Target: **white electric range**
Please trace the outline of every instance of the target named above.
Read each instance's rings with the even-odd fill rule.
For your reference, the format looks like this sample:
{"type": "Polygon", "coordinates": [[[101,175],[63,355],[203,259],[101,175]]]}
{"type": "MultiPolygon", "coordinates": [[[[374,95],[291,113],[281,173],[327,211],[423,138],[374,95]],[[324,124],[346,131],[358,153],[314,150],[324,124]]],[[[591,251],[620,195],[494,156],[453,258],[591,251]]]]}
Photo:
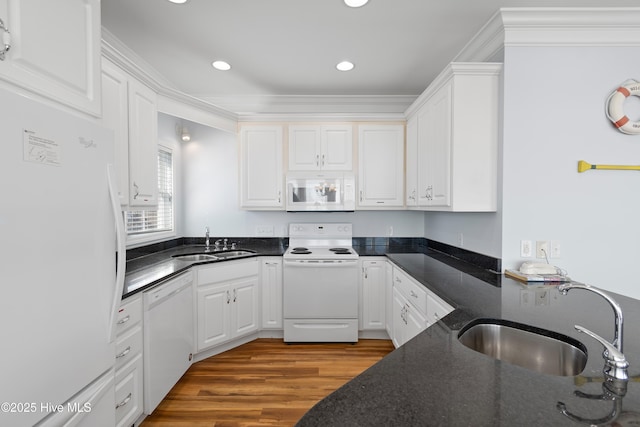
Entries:
{"type": "Polygon", "coordinates": [[[283,256],[284,330],[284,342],[358,342],[358,254],[352,247],[352,225],[348,223],[296,223],[289,226],[289,247],[283,256]]]}

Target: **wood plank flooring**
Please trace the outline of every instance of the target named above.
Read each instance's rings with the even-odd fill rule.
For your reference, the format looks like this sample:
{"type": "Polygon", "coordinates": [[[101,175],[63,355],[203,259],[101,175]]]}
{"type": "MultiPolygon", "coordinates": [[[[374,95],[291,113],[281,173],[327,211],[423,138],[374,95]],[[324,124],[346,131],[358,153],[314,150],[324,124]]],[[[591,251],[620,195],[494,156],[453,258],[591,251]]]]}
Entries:
{"type": "Polygon", "coordinates": [[[227,427],[274,426],[292,426],[317,402],[378,361],[394,349],[390,340],[361,340],[357,343],[286,344],[280,339],[259,339],[194,364],[149,417],[142,423],[142,427],[167,427],[206,426],[227,427]]]}

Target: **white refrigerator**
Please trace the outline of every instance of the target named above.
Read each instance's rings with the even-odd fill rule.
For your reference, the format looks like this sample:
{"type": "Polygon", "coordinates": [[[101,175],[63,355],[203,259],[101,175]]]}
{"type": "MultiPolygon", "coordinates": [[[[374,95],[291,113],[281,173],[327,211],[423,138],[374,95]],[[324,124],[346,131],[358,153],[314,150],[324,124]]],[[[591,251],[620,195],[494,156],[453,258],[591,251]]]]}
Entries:
{"type": "Polygon", "coordinates": [[[112,164],[114,156],[113,134],[95,123],[5,90],[0,91],[0,287],[0,426],[115,426],[114,372],[115,354],[114,334],[116,314],[121,299],[125,260],[122,217],[119,204],[109,194],[115,191],[112,164]]]}

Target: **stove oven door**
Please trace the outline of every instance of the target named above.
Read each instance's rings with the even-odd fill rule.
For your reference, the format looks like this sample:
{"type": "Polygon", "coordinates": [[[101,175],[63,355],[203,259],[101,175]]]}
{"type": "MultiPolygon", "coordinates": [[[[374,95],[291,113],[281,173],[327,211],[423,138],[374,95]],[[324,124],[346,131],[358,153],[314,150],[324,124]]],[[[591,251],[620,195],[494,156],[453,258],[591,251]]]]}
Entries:
{"type": "Polygon", "coordinates": [[[284,260],[283,275],[284,279],[283,286],[284,301],[283,308],[285,324],[284,329],[285,341],[328,342],[357,342],[358,306],[358,275],[357,260],[315,261],[298,261],[284,260]]]}

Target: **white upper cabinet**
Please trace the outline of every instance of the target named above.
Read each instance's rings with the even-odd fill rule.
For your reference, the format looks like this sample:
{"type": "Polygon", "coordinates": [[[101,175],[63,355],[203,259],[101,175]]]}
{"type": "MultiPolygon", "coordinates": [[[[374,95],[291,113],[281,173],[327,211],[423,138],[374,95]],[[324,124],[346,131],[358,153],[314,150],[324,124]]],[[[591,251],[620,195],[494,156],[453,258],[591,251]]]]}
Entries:
{"type": "Polygon", "coordinates": [[[451,63],[407,111],[408,118],[409,150],[407,157],[407,204],[410,208],[416,206],[411,198],[414,185],[417,190],[417,205],[419,209],[431,210],[479,212],[497,210],[497,164],[499,78],[502,66],[494,63],[451,63]]]}
{"type": "Polygon", "coordinates": [[[405,203],[408,208],[417,206],[418,202],[418,164],[417,160],[418,152],[418,122],[415,116],[407,120],[406,129],[406,145],[405,168],[406,173],[405,192],[405,203]]]}
{"type": "Polygon", "coordinates": [[[358,209],[395,208],[404,207],[404,125],[359,125],[358,156],[359,160],[358,169],[359,182],[358,209]]]}
{"type": "Polygon", "coordinates": [[[102,58],[102,88],[103,92],[102,103],[102,125],[114,131],[115,147],[115,159],[119,177],[120,201],[122,206],[141,207],[157,206],[158,175],[157,168],[158,163],[157,124],[157,94],[147,86],[141,83],[110,61],[102,58]]]}
{"type": "Polygon", "coordinates": [[[353,169],[353,154],[352,125],[290,125],[289,129],[288,170],[293,171],[315,171],[319,170],[332,171],[348,171],[353,169]]]}
{"type": "Polygon", "coordinates": [[[240,134],[240,156],[241,160],[240,177],[240,193],[241,207],[250,209],[279,210],[284,209],[283,175],[282,161],[283,153],[283,131],[282,126],[273,126],[250,125],[241,127],[240,134]]]}
{"type": "Polygon", "coordinates": [[[128,170],[129,166],[128,145],[129,138],[128,133],[129,128],[128,105],[128,82],[129,78],[126,73],[110,61],[102,59],[102,124],[106,127],[114,131],[115,163],[119,178],[118,187],[120,203],[123,207],[129,204],[129,174],[128,170]]]}
{"type": "Polygon", "coordinates": [[[11,34],[11,48],[7,54],[4,61],[0,61],[0,78],[18,86],[93,116],[99,116],[101,111],[100,90],[100,49],[101,35],[100,12],[100,0],[68,0],[62,1],[40,0],[0,0],[0,16],[11,34]]]}
{"type": "Polygon", "coordinates": [[[129,193],[131,206],[157,206],[158,178],[157,97],[156,93],[148,87],[135,79],[131,79],[128,86],[129,112],[129,178],[130,182],[129,193]]]}

